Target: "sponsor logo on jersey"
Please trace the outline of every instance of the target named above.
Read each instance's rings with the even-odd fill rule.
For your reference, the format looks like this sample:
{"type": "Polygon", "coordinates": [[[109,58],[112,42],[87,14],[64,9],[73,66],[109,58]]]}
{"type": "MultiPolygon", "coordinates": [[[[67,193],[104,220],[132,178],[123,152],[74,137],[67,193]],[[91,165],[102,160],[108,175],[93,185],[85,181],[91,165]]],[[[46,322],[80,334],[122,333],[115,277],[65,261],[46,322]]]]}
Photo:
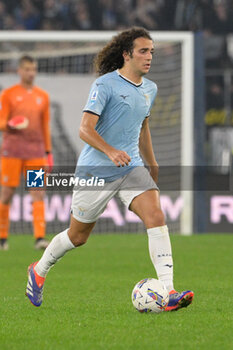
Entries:
{"type": "Polygon", "coordinates": [[[19,102],[23,100],[23,97],[21,96],[17,96],[16,99],[18,102],[19,102]]]}
{"type": "Polygon", "coordinates": [[[128,95],[120,95],[120,98],[121,96],[124,100],[128,97],[130,96],[128,95]]]}

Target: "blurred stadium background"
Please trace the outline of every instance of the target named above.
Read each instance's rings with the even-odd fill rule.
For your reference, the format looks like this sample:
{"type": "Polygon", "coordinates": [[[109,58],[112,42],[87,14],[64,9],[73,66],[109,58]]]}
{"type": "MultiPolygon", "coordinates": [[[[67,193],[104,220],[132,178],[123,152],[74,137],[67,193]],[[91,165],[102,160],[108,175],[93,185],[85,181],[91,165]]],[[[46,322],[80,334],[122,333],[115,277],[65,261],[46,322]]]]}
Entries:
{"type": "MultiPolygon", "coordinates": [[[[149,77],[158,84],[159,93],[151,115],[151,128],[155,152],[161,167],[160,183],[162,204],[171,232],[232,232],[233,211],[232,177],[233,125],[233,3],[229,0],[119,0],[115,2],[111,0],[38,0],[8,1],[0,1],[0,89],[4,89],[17,81],[16,71],[17,61],[21,54],[29,53],[38,59],[39,72],[37,80],[37,84],[49,92],[51,99],[51,123],[55,164],[61,166],[70,166],[73,171],[83,144],[78,138],[78,129],[83,107],[91,84],[95,77],[93,73],[93,58],[106,40],[94,40],[96,34],[110,35],[110,31],[118,31],[133,25],[143,26],[153,32],[156,46],[156,53],[149,77]],[[192,132],[191,137],[184,142],[184,113],[183,104],[186,80],[191,78],[189,74],[184,75],[184,66],[189,67],[194,79],[188,93],[193,97],[190,101],[191,112],[185,115],[188,128],[187,133],[192,132]],[[193,49],[185,56],[179,34],[185,36],[186,30],[192,34],[193,49]],[[191,230],[182,229],[182,215],[187,209],[191,210],[191,230]],[[183,163],[182,156],[185,149],[192,150],[190,162],[183,163]],[[181,174],[192,179],[187,188],[180,184],[181,174]],[[165,37],[170,35],[170,40],[161,40],[165,32],[165,37]],[[182,199],[189,194],[189,204],[182,199]]],[[[117,200],[112,200],[95,228],[95,232],[142,232],[143,226],[136,216],[125,210],[117,200]]],[[[56,233],[68,226],[71,198],[71,191],[47,192],[46,205],[47,233],[56,233]]],[[[31,209],[30,198],[24,189],[24,179],[14,198],[11,207],[11,233],[31,233],[31,209]]]]}

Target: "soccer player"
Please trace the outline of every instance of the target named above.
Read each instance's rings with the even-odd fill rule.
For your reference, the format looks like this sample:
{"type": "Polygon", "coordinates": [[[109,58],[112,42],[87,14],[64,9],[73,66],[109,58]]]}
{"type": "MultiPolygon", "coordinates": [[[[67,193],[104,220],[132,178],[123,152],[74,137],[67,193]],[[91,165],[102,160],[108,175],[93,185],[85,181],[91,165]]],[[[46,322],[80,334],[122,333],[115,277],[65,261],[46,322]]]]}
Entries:
{"type": "MultiPolygon", "coordinates": [[[[3,131],[3,139],[1,147],[1,174],[0,205],[0,250],[8,250],[8,244],[9,210],[11,200],[14,193],[20,182],[21,173],[25,173],[27,168],[36,169],[49,165],[52,166],[51,140],[49,126],[49,98],[47,93],[33,84],[37,70],[37,65],[35,60],[29,56],[24,56],[19,60],[18,71],[20,79],[19,83],[3,91],[0,98],[0,130],[3,131]],[[13,122],[17,117],[21,118],[22,122],[18,124],[13,122]]],[[[45,220],[44,197],[44,191],[39,191],[31,190],[33,213],[33,224],[36,249],[45,249],[49,243],[45,238],[45,220]]]]}
{"type": "Polygon", "coordinates": [[[192,301],[194,293],[190,291],[178,292],[173,287],[173,264],[171,247],[168,230],[163,213],[160,206],[159,192],[156,184],[158,180],[158,165],[153,151],[149,126],[150,112],[157,93],[157,87],[155,83],[143,77],[150,69],[154,47],[153,42],[148,32],[142,28],[132,28],[122,32],[112,39],[102,50],[97,57],[96,62],[97,71],[100,76],[93,84],[85,107],[80,129],[80,137],[86,144],[80,155],[77,165],[76,176],[83,173],[87,176],[103,177],[105,181],[104,190],[88,190],[81,188],[75,188],[73,193],[71,221],[69,228],[55,236],[39,261],[31,264],[28,269],[29,274],[26,294],[34,306],[40,306],[42,301],[44,281],[49,270],[65,253],[74,248],[83,245],[87,240],[98,218],[104,210],[108,202],[114,195],[118,195],[124,204],[132,211],[139,216],[146,226],[148,235],[150,256],[157,273],[158,278],[164,283],[170,294],[169,303],[166,310],[176,310],[189,305],[192,301]],[[141,155],[149,167],[149,172],[144,166],[141,155]]]}

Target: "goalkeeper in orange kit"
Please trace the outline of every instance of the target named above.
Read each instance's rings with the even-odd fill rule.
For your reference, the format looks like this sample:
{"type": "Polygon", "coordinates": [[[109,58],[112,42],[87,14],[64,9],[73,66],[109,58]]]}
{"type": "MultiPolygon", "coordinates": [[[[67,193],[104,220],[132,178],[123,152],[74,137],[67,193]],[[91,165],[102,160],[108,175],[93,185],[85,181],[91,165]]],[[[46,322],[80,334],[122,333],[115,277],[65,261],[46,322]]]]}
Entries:
{"type": "MultiPolygon", "coordinates": [[[[0,98],[0,130],[3,131],[3,139],[1,149],[1,175],[0,179],[1,183],[0,198],[0,250],[8,250],[9,211],[10,203],[14,193],[20,182],[21,175],[27,168],[36,169],[43,167],[47,167],[51,170],[53,164],[53,160],[51,150],[51,140],[49,126],[50,115],[49,112],[49,97],[47,93],[33,84],[37,71],[37,65],[35,60],[29,56],[23,56],[19,61],[18,72],[20,79],[19,83],[3,91],[0,98]]],[[[45,249],[49,243],[45,238],[45,221],[44,190],[36,191],[30,188],[30,192],[32,199],[33,225],[36,249],[45,249]]]]}

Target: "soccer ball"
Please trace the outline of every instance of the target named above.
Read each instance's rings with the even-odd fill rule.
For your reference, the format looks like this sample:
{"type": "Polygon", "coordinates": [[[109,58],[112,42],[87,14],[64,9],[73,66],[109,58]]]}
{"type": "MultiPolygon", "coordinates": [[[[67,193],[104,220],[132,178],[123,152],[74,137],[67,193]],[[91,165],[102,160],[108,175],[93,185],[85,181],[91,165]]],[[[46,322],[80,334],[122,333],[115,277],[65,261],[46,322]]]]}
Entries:
{"type": "Polygon", "coordinates": [[[152,278],[146,278],[137,283],[133,289],[132,294],[132,302],[135,308],[140,312],[144,312],[149,313],[147,312],[158,313],[163,312],[168,304],[169,298],[169,294],[166,288],[162,282],[156,279],[152,278]]]}

